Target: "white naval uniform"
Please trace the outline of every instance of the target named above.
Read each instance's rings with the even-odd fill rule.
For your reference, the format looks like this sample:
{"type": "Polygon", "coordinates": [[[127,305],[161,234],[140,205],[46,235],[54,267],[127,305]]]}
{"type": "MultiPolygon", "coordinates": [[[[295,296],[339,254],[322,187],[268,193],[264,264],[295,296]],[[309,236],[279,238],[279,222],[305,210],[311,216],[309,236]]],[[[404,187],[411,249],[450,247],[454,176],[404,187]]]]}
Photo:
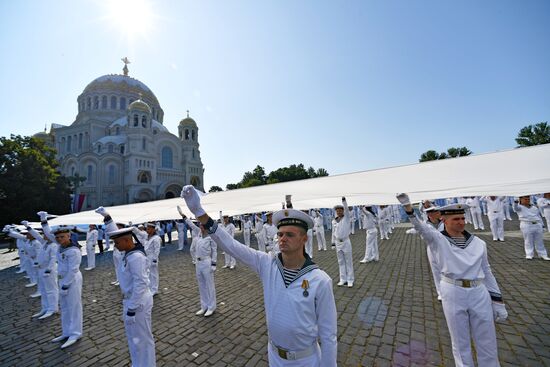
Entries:
{"type": "Polygon", "coordinates": [[[489,197],[484,197],[487,204],[488,217],[493,238],[494,242],[496,240],[504,241],[504,229],[503,225],[504,219],[504,203],[505,197],[496,197],[494,201],[489,197]]]}
{"type": "Polygon", "coordinates": [[[199,288],[200,301],[202,310],[207,311],[207,310],[214,311],[216,308],[216,294],[214,278],[214,267],[216,266],[217,256],[217,244],[209,237],[198,238],[196,245],[196,258],[197,262],[196,267],[196,275],[199,288]]]}
{"type": "Polygon", "coordinates": [[[354,208],[350,211],[350,228],[351,234],[355,234],[355,227],[357,219],[354,208]]]}
{"type": "Polygon", "coordinates": [[[267,250],[272,251],[273,251],[274,241],[277,233],[277,229],[275,225],[265,222],[262,229],[263,235],[264,237],[267,250]]]}
{"type": "Polygon", "coordinates": [[[379,260],[378,241],[378,231],[376,227],[376,219],[375,215],[364,208],[362,208],[363,220],[363,227],[366,231],[366,244],[365,255],[362,261],[364,262],[377,261],[379,260]]]}
{"type": "Polygon", "coordinates": [[[250,247],[250,239],[251,235],[252,223],[250,220],[247,220],[243,222],[243,234],[244,242],[246,246],[250,247]]]}
{"type": "Polygon", "coordinates": [[[484,230],[484,226],[481,213],[480,200],[476,197],[472,197],[474,198],[469,198],[466,200],[466,204],[470,207],[470,214],[471,214],[474,227],[476,230],[479,229],[484,230]]]}
{"type": "Polygon", "coordinates": [[[98,240],[98,231],[95,229],[91,230],[89,230],[86,235],[86,242],[87,262],[88,268],[95,268],[95,245],[97,244],[98,240]]]}
{"type": "Polygon", "coordinates": [[[184,241],[186,236],[185,223],[182,221],[177,221],[176,223],[176,227],[178,235],[178,250],[180,250],[180,251],[184,249],[184,241]]]}
{"type": "MultiPolygon", "coordinates": [[[[214,224],[210,236],[217,244],[221,248],[258,273],[263,285],[267,327],[268,331],[268,360],[271,367],[285,366],[322,367],[336,367],[337,345],[337,328],[336,311],[331,278],[314,264],[303,268],[296,279],[286,287],[283,279],[281,263],[276,256],[252,249],[243,245],[229,236],[226,232],[214,224]],[[311,350],[313,354],[295,360],[283,359],[275,350],[274,346],[292,352],[311,350]],[[304,296],[302,285],[304,280],[309,281],[308,296],[304,296]],[[321,344],[320,348],[317,339],[321,344]]],[[[347,222],[347,231],[351,230],[347,222]]]]}
{"type": "MultiPolygon", "coordinates": [[[[465,223],[467,224],[471,224],[473,223],[470,210],[465,210],[465,214],[464,212],[465,218],[465,223]]],[[[457,203],[462,204],[466,204],[467,199],[463,197],[459,197],[458,199],[457,197],[457,203]]],[[[426,218],[425,221],[427,220],[426,218]]]]}
{"type": "Polygon", "coordinates": [[[193,223],[190,219],[186,218],[185,220],[187,224],[191,231],[192,243],[191,241],[190,250],[190,254],[192,259],[192,263],[195,264],[196,262],[196,246],[197,242],[201,237],[201,232],[200,228],[193,223]]]}
{"type": "MultiPolygon", "coordinates": [[[[426,251],[427,249],[427,256],[435,286],[438,297],[438,299],[441,299],[441,267],[437,261],[437,257],[434,254],[432,246],[428,245],[426,251]]],[[[431,222],[428,217],[428,220],[424,222],[431,226],[435,231],[440,232],[444,230],[444,225],[441,221],[436,224],[431,222]]],[[[420,234],[423,240],[427,242],[426,238],[420,234]]]]}
{"type": "MultiPolygon", "coordinates": [[[[231,222],[226,225],[222,223],[221,226],[233,239],[235,235],[236,228],[233,223],[232,224],[231,222]]],[[[226,252],[224,255],[225,262],[224,266],[227,267],[235,267],[236,265],[236,259],[226,252]]],[[[223,222],[223,217],[222,220],[223,222]]]]}
{"type": "Polygon", "coordinates": [[[313,229],[308,229],[306,235],[307,233],[307,240],[305,245],[305,249],[306,253],[311,257],[309,258],[313,258],[313,229]]]}
{"type": "Polygon", "coordinates": [[[326,244],[325,233],[323,222],[323,216],[318,213],[316,217],[314,219],[314,229],[316,236],[319,251],[323,250],[327,250],[326,244]]]}
{"type": "MultiPolygon", "coordinates": [[[[57,280],[58,276],[57,267],[57,259],[58,245],[54,242],[41,240],[41,249],[38,254],[37,260],[38,264],[39,287],[40,286],[42,311],[46,313],[59,311],[59,292],[57,280]]],[[[34,237],[38,239],[42,237],[34,237]]]]}
{"type": "Polygon", "coordinates": [[[532,205],[529,207],[516,203],[513,204],[513,209],[518,215],[520,222],[520,229],[522,232],[524,239],[524,243],[525,253],[527,258],[533,258],[535,249],[539,257],[547,257],[547,252],[543,240],[543,236],[542,219],[540,215],[539,210],[536,206],[532,205]]]}
{"type": "Polygon", "coordinates": [[[67,247],[60,246],[57,255],[59,282],[59,295],[62,329],[62,336],[75,339],[81,338],[82,334],[83,316],[81,295],[82,291],[82,275],[79,269],[82,256],[80,248],[73,243],[67,247]],[[63,291],[64,286],[69,288],[63,291]]]}
{"type": "Polygon", "coordinates": [[[388,232],[389,234],[389,217],[388,219],[389,211],[387,206],[386,208],[382,208],[384,209],[379,208],[378,215],[378,222],[380,230],[380,238],[381,240],[385,239],[389,239],[388,232]]]}
{"type": "Polygon", "coordinates": [[[466,232],[466,247],[463,249],[454,244],[453,240],[448,237],[441,232],[436,231],[431,225],[421,222],[413,214],[409,218],[414,227],[432,249],[436,262],[440,265],[442,278],[440,285],[443,309],[451,338],[454,359],[457,367],[468,366],[474,366],[471,349],[471,335],[475,342],[479,366],[488,367],[499,366],[498,353],[491,298],[501,300],[500,290],[492,273],[488,262],[486,245],[484,241],[466,232]],[[467,280],[480,282],[469,288],[450,283],[461,280],[467,280]]]}
{"type": "Polygon", "coordinates": [[[154,234],[148,238],[144,247],[147,259],[149,270],[149,278],[150,292],[154,295],[158,292],[159,284],[159,270],[158,266],[160,249],[161,245],[161,239],[158,235],[154,234]]]}
{"type": "Polygon", "coordinates": [[[339,219],[337,218],[333,221],[332,236],[332,243],[336,243],[336,249],[339,268],[339,278],[340,282],[348,283],[349,284],[354,282],[354,273],[352,255],[352,245],[349,237],[351,228],[350,221],[350,215],[346,201],[343,201],[344,210],[343,217],[339,219]]]}
{"type": "Polygon", "coordinates": [[[29,276],[32,283],[39,283],[38,273],[38,269],[35,264],[37,259],[38,252],[40,248],[40,243],[35,240],[26,240],[25,245],[25,250],[28,257],[29,276]]]}
{"type": "Polygon", "coordinates": [[[266,239],[264,238],[263,227],[263,222],[259,216],[256,216],[255,227],[256,236],[258,244],[258,250],[264,252],[266,252],[266,247],[265,243],[266,239]]]}
{"type": "Polygon", "coordinates": [[[543,197],[538,199],[537,200],[537,205],[542,211],[543,215],[546,219],[546,223],[547,231],[550,232],[550,200],[543,197]]]}

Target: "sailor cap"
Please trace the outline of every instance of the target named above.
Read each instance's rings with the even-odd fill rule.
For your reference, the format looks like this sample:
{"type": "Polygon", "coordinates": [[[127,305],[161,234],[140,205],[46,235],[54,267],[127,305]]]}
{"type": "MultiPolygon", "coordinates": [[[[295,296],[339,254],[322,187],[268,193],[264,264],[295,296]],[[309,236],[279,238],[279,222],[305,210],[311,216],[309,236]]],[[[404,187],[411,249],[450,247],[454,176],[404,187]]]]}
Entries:
{"type": "Polygon", "coordinates": [[[466,209],[469,209],[469,205],[465,204],[455,203],[457,204],[452,204],[443,206],[439,208],[439,212],[440,211],[442,215],[463,214],[464,214],[466,209]]]}
{"type": "Polygon", "coordinates": [[[313,222],[310,216],[303,212],[298,210],[292,209],[284,209],[274,213],[272,220],[274,225],[278,228],[282,226],[291,225],[300,227],[306,230],[313,228],[313,222]]]}
{"type": "Polygon", "coordinates": [[[432,206],[429,207],[424,209],[425,212],[431,212],[438,211],[441,209],[437,207],[432,205],[432,206]]]}
{"type": "Polygon", "coordinates": [[[63,233],[69,233],[74,228],[67,226],[60,226],[53,230],[53,234],[55,235],[63,233]]]}
{"type": "Polygon", "coordinates": [[[112,239],[114,239],[128,235],[132,235],[132,228],[130,227],[125,227],[127,228],[123,228],[109,232],[108,233],[109,237],[112,239]]]}

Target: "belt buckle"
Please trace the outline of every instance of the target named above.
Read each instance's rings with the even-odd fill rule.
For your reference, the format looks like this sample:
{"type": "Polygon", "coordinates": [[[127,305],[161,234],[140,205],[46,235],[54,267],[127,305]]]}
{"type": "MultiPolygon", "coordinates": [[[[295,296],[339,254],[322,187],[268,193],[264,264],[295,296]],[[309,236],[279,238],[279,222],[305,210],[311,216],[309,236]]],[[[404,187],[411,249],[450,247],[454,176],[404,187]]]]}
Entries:
{"type": "Polygon", "coordinates": [[[472,284],[471,280],[461,280],[462,284],[462,287],[466,288],[470,288],[472,285],[472,284]]]}
{"type": "Polygon", "coordinates": [[[533,224],[537,224],[537,222],[533,221],[534,222],[530,222],[533,224]]]}
{"type": "Polygon", "coordinates": [[[288,359],[287,351],[283,349],[276,347],[278,352],[279,357],[283,358],[284,359],[288,359]]]}

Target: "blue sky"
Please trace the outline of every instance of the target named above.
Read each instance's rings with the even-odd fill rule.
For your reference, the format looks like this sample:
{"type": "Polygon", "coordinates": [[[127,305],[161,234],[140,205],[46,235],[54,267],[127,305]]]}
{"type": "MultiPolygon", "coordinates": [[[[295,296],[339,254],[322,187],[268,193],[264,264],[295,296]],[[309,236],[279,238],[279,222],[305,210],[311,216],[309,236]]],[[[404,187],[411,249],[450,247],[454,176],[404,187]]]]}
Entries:
{"type": "Polygon", "coordinates": [[[116,2],[93,0],[0,1],[0,136],[33,134],[51,123],[72,124],[77,112],[76,98],[90,81],[104,74],[121,73],[123,55],[131,58],[130,75],[151,87],[165,111],[164,123],[174,134],[187,109],[198,124],[206,187],[240,181],[242,174],[260,164],[268,171],[294,163],[326,168],[332,175],[417,162],[421,153],[429,149],[442,151],[452,146],[466,146],[476,153],[514,148],[517,132],[526,125],[550,120],[550,1],[428,1],[311,1],[134,1],[127,5],[125,18],[113,12],[116,2]],[[144,4],[149,10],[141,14],[136,4],[144,4]]]}

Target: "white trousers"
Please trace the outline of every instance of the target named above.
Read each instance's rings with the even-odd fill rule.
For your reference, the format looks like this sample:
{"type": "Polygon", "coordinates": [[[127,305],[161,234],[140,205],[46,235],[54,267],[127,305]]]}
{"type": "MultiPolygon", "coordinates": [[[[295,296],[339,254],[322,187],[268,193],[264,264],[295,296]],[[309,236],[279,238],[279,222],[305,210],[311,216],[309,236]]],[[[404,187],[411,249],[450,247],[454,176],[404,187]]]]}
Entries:
{"type": "Polygon", "coordinates": [[[35,265],[34,267],[34,259],[30,258],[30,256],[29,255],[27,262],[27,273],[30,278],[30,281],[33,283],[38,283],[38,269],[35,265]]]}
{"type": "Polygon", "coordinates": [[[95,248],[94,244],[92,244],[86,243],[87,258],[87,262],[88,268],[95,268],[95,248]]]}
{"type": "Polygon", "coordinates": [[[543,232],[541,224],[532,224],[524,222],[520,222],[520,226],[524,239],[525,253],[527,257],[534,257],[534,250],[536,249],[537,254],[541,257],[547,256],[547,252],[544,245],[543,240],[543,232]]]}
{"type": "Polygon", "coordinates": [[[59,291],[57,281],[57,271],[53,271],[48,275],[44,273],[44,270],[41,270],[40,275],[39,285],[42,284],[41,294],[42,310],[48,312],[59,312],[59,291]]]}
{"type": "Polygon", "coordinates": [[[183,250],[184,246],[185,233],[182,231],[178,231],[178,250],[183,250]]]}
{"type": "Polygon", "coordinates": [[[442,281],[441,285],[442,305],[451,338],[453,355],[456,367],[474,367],[471,348],[470,335],[474,339],[477,356],[478,367],[499,367],[495,327],[491,301],[487,288],[482,284],[476,287],[464,288],[442,281]]]}
{"type": "Polygon", "coordinates": [[[209,258],[204,260],[198,261],[196,265],[196,275],[199,288],[200,300],[201,305],[201,309],[214,311],[216,308],[216,294],[214,277],[214,273],[211,267],[211,259],[209,258]]]}
{"type": "Polygon", "coordinates": [[[491,231],[492,232],[493,240],[504,240],[504,230],[503,223],[504,219],[502,215],[498,215],[494,217],[490,215],[489,214],[489,219],[491,231]]]}
{"type": "Polygon", "coordinates": [[[225,264],[224,265],[229,267],[234,266],[236,266],[236,259],[228,254],[229,253],[224,253],[225,264]]]}
{"type": "Polygon", "coordinates": [[[315,230],[318,247],[318,250],[321,251],[322,249],[325,250],[327,249],[326,244],[326,240],[325,238],[324,227],[322,226],[318,227],[315,227],[315,230]]]}
{"type": "Polygon", "coordinates": [[[503,205],[503,209],[506,220],[511,220],[510,207],[510,205],[506,203],[503,205]]]}
{"type": "Polygon", "coordinates": [[[262,236],[257,235],[258,246],[258,250],[264,252],[266,252],[266,247],[265,242],[262,236]]]}
{"type": "Polygon", "coordinates": [[[115,273],[117,282],[120,278],[120,265],[123,258],[123,254],[115,248],[114,248],[112,253],[113,261],[115,268],[115,273]]]}
{"type": "Polygon", "coordinates": [[[366,229],[366,246],[365,255],[363,260],[368,261],[379,261],[378,240],[378,231],[376,228],[366,229]]]}
{"type": "Polygon", "coordinates": [[[349,238],[341,242],[337,242],[336,245],[337,258],[339,267],[339,273],[340,281],[345,282],[354,282],[354,274],[352,256],[352,248],[350,239],[349,238]]]}
{"type": "MultiPolygon", "coordinates": [[[[151,313],[153,305],[153,297],[149,294],[142,300],[143,304],[136,310],[135,319],[136,317],[135,323],[131,324],[125,323],[125,328],[129,349],[132,364],[131,367],[152,367],[156,366],[155,344],[152,333],[151,318],[151,313]]],[[[123,301],[123,318],[126,314],[127,310],[126,300],[123,301]]]]}
{"type": "MultiPolygon", "coordinates": [[[[62,327],[62,335],[66,337],[80,338],[82,334],[83,315],[82,310],[82,301],[81,297],[82,289],[82,275],[79,270],[75,275],[74,281],[71,284],[66,295],[60,294],[59,298],[60,304],[61,319],[62,327]]],[[[61,293],[61,286],[60,291],[61,293]]]]}
{"type": "Polygon", "coordinates": [[[159,278],[158,259],[156,263],[151,262],[149,266],[149,272],[150,290],[153,295],[157,293],[158,292],[159,284],[159,278]]]}
{"type": "Polygon", "coordinates": [[[480,229],[484,230],[484,225],[482,219],[481,210],[478,208],[474,209],[470,209],[471,215],[472,215],[473,223],[475,229],[480,229]]]}
{"type": "Polygon", "coordinates": [[[351,229],[351,234],[355,234],[355,228],[356,220],[352,220],[350,221],[351,229]]]}
{"type": "Polygon", "coordinates": [[[250,239],[251,234],[250,230],[244,230],[243,234],[244,240],[244,242],[246,246],[250,247],[250,239]]]}
{"type": "Polygon", "coordinates": [[[550,232],[550,210],[545,210],[544,212],[544,216],[546,220],[546,227],[548,232],[550,232]]]}
{"type": "Polygon", "coordinates": [[[471,223],[473,223],[472,218],[470,211],[471,210],[466,210],[465,213],[465,223],[473,224],[471,223]]]}
{"type": "Polygon", "coordinates": [[[388,232],[388,223],[384,220],[383,220],[379,222],[380,233],[381,239],[389,239],[388,232]]]}
{"type": "Polygon", "coordinates": [[[439,265],[435,259],[430,247],[428,245],[427,250],[427,255],[428,259],[435,285],[437,294],[439,296],[441,296],[441,291],[440,287],[441,279],[441,270],[439,265]]]}

